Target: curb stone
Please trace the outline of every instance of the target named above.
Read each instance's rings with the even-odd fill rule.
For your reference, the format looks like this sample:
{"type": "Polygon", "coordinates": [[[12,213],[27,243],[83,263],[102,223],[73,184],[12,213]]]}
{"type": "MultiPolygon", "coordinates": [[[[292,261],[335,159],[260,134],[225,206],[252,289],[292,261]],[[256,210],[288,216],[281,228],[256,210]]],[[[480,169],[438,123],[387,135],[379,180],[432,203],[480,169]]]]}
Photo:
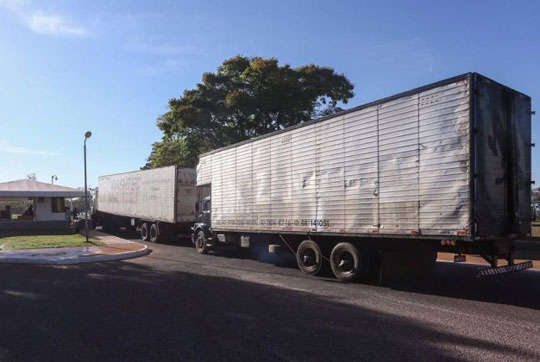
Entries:
{"type": "Polygon", "coordinates": [[[84,256],[74,257],[56,260],[32,258],[27,258],[15,257],[7,259],[0,259],[0,264],[27,264],[50,265],[71,265],[89,263],[121,260],[134,258],[146,255],[150,252],[147,245],[141,244],[143,248],[133,251],[122,253],[109,255],[97,254],[92,254],[84,256]]]}

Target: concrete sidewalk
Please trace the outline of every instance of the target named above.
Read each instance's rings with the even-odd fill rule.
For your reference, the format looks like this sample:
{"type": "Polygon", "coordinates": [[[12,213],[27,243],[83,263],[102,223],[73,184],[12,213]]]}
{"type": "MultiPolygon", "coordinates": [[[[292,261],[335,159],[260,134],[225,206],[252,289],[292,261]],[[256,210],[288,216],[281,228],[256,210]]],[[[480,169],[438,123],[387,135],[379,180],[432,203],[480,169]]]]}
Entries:
{"type": "Polygon", "coordinates": [[[134,242],[93,230],[90,230],[90,237],[104,243],[98,246],[91,244],[87,247],[51,248],[38,249],[10,250],[0,251],[0,263],[39,264],[47,264],[64,265],[97,262],[120,260],[146,255],[149,251],[146,245],[134,242]]]}

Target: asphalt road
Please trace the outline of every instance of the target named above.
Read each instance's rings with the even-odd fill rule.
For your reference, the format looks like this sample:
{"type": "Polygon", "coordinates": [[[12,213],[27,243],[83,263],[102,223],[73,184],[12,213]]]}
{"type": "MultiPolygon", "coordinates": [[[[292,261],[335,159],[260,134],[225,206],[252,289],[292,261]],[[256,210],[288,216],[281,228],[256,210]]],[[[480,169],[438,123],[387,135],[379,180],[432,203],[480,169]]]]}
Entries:
{"type": "Polygon", "coordinates": [[[406,360],[471,361],[540,360],[540,271],[528,271],[491,278],[475,279],[476,266],[438,263],[435,277],[425,281],[402,282],[384,286],[340,283],[330,278],[314,278],[302,275],[287,258],[276,265],[247,258],[240,258],[235,250],[225,250],[215,255],[199,255],[190,246],[150,245],[153,252],[146,257],[118,262],[65,266],[0,265],[0,361],[323,361],[402,361],[406,360]]]}

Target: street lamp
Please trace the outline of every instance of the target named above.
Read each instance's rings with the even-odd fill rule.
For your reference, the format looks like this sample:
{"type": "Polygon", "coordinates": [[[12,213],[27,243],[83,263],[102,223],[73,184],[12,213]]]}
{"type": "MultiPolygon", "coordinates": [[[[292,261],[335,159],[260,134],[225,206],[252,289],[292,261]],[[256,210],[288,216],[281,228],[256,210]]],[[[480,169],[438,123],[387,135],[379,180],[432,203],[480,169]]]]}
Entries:
{"type": "Polygon", "coordinates": [[[59,179],[56,177],[58,176],[54,175],[52,176],[51,177],[51,184],[54,184],[54,181],[59,179]]]}
{"type": "Polygon", "coordinates": [[[87,179],[87,172],[86,151],[86,143],[87,139],[91,137],[92,133],[88,130],[85,134],[84,145],[84,168],[85,190],[85,231],[86,243],[90,242],[89,241],[88,234],[88,200],[87,179]]]}

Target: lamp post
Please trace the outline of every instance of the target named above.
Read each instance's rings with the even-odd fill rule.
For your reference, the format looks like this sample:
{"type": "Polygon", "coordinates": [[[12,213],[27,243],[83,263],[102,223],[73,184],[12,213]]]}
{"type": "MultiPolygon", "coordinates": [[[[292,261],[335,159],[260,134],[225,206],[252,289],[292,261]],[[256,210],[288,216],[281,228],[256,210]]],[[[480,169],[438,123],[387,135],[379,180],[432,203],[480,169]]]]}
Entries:
{"type": "Polygon", "coordinates": [[[54,175],[52,176],[51,177],[51,184],[54,184],[54,181],[59,179],[56,177],[58,176],[54,175]]]}
{"type": "Polygon", "coordinates": [[[85,231],[86,243],[90,242],[89,241],[88,234],[88,200],[87,179],[87,172],[86,151],[86,143],[87,139],[91,137],[92,133],[88,130],[85,134],[84,145],[84,168],[85,190],[85,231]]]}

